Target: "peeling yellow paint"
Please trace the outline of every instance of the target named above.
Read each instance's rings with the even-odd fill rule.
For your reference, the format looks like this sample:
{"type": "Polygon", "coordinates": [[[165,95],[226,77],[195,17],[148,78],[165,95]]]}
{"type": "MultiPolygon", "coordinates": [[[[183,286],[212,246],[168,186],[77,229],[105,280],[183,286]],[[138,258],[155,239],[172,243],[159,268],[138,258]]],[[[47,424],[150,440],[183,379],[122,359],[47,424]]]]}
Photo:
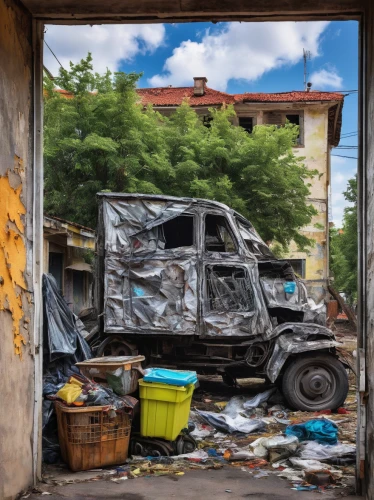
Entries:
{"type": "MultiPolygon", "coordinates": [[[[0,310],[6,310],[10,312],[12,316],[15,354],[22,357],[22,346],[27,344],[20,330],[20,323],[24,316],[22,300],[22,294],[26,287],[23,272],[24,274],[26,263],[26,250],[23,238],[24,229],[24,225],[21,218],[26,212],[25,208],[21,200],[22,185],[15,189],[10,185],[8,175],[0,178],[0,292],[0,310]]],[[[21,159],[19,165],[22,169],[21,159]]]]}

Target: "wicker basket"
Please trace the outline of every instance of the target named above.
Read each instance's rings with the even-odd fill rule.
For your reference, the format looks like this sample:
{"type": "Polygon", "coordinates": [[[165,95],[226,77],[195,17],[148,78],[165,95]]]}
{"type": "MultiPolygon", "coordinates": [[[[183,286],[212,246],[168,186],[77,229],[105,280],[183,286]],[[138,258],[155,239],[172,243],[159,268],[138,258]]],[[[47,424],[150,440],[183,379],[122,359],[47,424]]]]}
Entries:
{"type": "Polygon", "coordinates": [[[58,432],[62,458],[74,472],[111,465],[122,464],[127,460],[131,426],[130,417],[124,411],[108,411],[107,407],[98,406],[77,408],[67,407],[56,401],[55,406],[58,423],[58,432]]]}

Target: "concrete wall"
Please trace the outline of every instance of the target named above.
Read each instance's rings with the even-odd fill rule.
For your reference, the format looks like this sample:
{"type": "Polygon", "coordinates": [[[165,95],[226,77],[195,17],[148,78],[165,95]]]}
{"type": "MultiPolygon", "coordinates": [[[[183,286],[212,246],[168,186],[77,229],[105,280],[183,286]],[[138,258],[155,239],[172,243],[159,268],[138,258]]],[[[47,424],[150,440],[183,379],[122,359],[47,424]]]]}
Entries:
{"type": "Polygon", "coordinates": [[[13,499],[18,493],[32,484],[33,476],[32,443],[34,387],[33,381],[34,367],[30,327],[32,318],[32,281],[31,266],[32,248],[28,238],[31,228],[32,190],[32,130],[30,126],[32,109],[32,27],[30,14],[15,1],[0,0],[0,381],[0,500],[13,499]]]}

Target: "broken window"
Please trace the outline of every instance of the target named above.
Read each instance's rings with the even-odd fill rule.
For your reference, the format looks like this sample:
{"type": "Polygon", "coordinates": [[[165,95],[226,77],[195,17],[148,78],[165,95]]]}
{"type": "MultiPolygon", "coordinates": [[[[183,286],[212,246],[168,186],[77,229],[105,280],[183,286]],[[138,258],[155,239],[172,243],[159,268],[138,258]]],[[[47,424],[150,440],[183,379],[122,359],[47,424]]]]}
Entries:
{"type": "Polygon", "coordinates": [[[286,120],[290,123],[299,126],[299,132],[296,140],[297,144],[300,144],[300,137],[301,139],[300,132],[300,115],[298,114],[286,114],[286,120]]]}
{"type": "Polygon", "coordinates": [[[208,311],[218,311],[222,312],[226,311],[235,312],[249,312],[254,310],[254,295],[252,286],[246,271],[242,267],[222,266],[210,266],[206,268],[207,295],[208,311]]]}
{"type": "Polygon", "coordinates": [[[63,293],[63,263],[64,257],[63,253],[53,252],[49,252],[49,272],[55,279],[60,293],[63,293]]]}
{"type": "Polygon", "coordinates": [[[253,123],[253,117],[239,117],[239,126],[240,126],[245,129],[246,132],[251,133],[252,133],[254,124],[253,123]]]}
{"type": "Polygon", "coordinates": [[[305,263],[306,263],[305,259],[288,259],[284,261],[288,263],[292,266],[292,267],[295,274],[299,277],[303,279],[305,279],[305,263]]]}
{"type": "Polygon", "coordinates": [[[239,231],[248,249],[256,258],[260,260],[266,258],[275,258],[271,251],[259,237],[250,223],[241,218],[236,217],[236,223],[237,221],[239,231]]]}
{"type": "Polygon", "coordinates": [[[203,125],[208,128],[212,127],[211,126],[211,122],[213,119],[213,117],[209,115],[204,115],[203,118],[203,125]]]}
{"type": "Polygon", "coordinates": [[[211,252],[219,252],[232,253],[236,252],[236,247],[227,219],[221,215],[207,214],[205,218],[205,250],[211,252]]]}
{"type": "Polygon", "coordinates": [[[154,227],[147,231],[142,233],[138,233],[136,237],[134,237],[132,245],[134,250],[140,252],[144,250],[149,251],[174,249],[184,247],[192,247],[194,244],[194,215],[180,215],[154,227]]]}
{"type": "Polygon", "coordinates": [[[294,112],[276,111],[270,111],[264,113],[264,124],[272,125],[276,125],[280,127],[284,126],[287,122],[299,126],[299,133],[296,140],[296,145],[304,145],[304,137],[303,110],[294,112]]]}
{"type": "Polygon", "coordinates": [[[194,242],[194,220],[193,216],[185,215],[181,215],[170,220],[161,225],[160,228],[163,233],[163,239],[165,243],[165,249],[170,249],[182,247],[186,247],[193,246],[194,242]]]}

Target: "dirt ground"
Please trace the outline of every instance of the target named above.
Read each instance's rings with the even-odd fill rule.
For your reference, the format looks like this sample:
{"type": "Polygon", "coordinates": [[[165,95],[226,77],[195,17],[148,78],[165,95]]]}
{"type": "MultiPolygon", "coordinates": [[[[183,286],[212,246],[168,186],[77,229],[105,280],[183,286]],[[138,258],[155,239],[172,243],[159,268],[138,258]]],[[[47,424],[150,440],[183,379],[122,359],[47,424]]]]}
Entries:
{"type": "MultiPolygon", "coordinates": [[[[175,459],[167,461],[163,459],[132,461],[124,469],[116,467],[76,473],[70,472],[65,465],[44,466],[43,480],[35,491],[26,493],[20,498],[31,499],[47,496],[53,499],[67,498],[96,500],[103,499],[146,500],[156,500],[167,497],[185,499],[213,498],[221,500],[245,498],[278,500],[298,498],[311,499],[322,493],[327,499],[344,497],[350,499],[359,498],[354,495],[355,470],[353,465],[333,467],[341,472],[341,478],[328,488],[317,491],[298,491],[294,489],[297,485],[292,481],[278,476],[285,466],[275,467],[267,461],[258,462],[251,460],[230,462],[222,456],[225,449],[241,448],[248,449],[250,444],[258,438],[279,435],[285,430],[286,425],[273,420],[266,404],[263,408],[256,409],[256,416],[266,417],[268,421],[265,431],[259,433],[245,434],[236,433],[223,436],[215,431],[197,441],[198,449],[206,454],[207,458],[203,460],[175,459]],[[125,469],[129,472],[120,472],[125,469]]],[[[233,396],[253,396],[269,388],[264,381],[256,379],[241,379],[238,387],[234,388],[224,385],[220,376],[199,376],[200,387],[195,391],[191,409],[219,412],[233,396]]],[[[355,375],[350,372],[350,390],[342,412],[323,415],[305,412],[294,412],[287,410],[285,417],[290,424],[301,423],[317,418],[328,418],[338,425],[340,443],[355,445],[357,417],[356,388],[355,375]]],[[[334,324],[337,339],[344,343],[342,347],[347,355],[354,363],[354,352],[356,348],[356,335],[345,323],[334,324]]]]}

